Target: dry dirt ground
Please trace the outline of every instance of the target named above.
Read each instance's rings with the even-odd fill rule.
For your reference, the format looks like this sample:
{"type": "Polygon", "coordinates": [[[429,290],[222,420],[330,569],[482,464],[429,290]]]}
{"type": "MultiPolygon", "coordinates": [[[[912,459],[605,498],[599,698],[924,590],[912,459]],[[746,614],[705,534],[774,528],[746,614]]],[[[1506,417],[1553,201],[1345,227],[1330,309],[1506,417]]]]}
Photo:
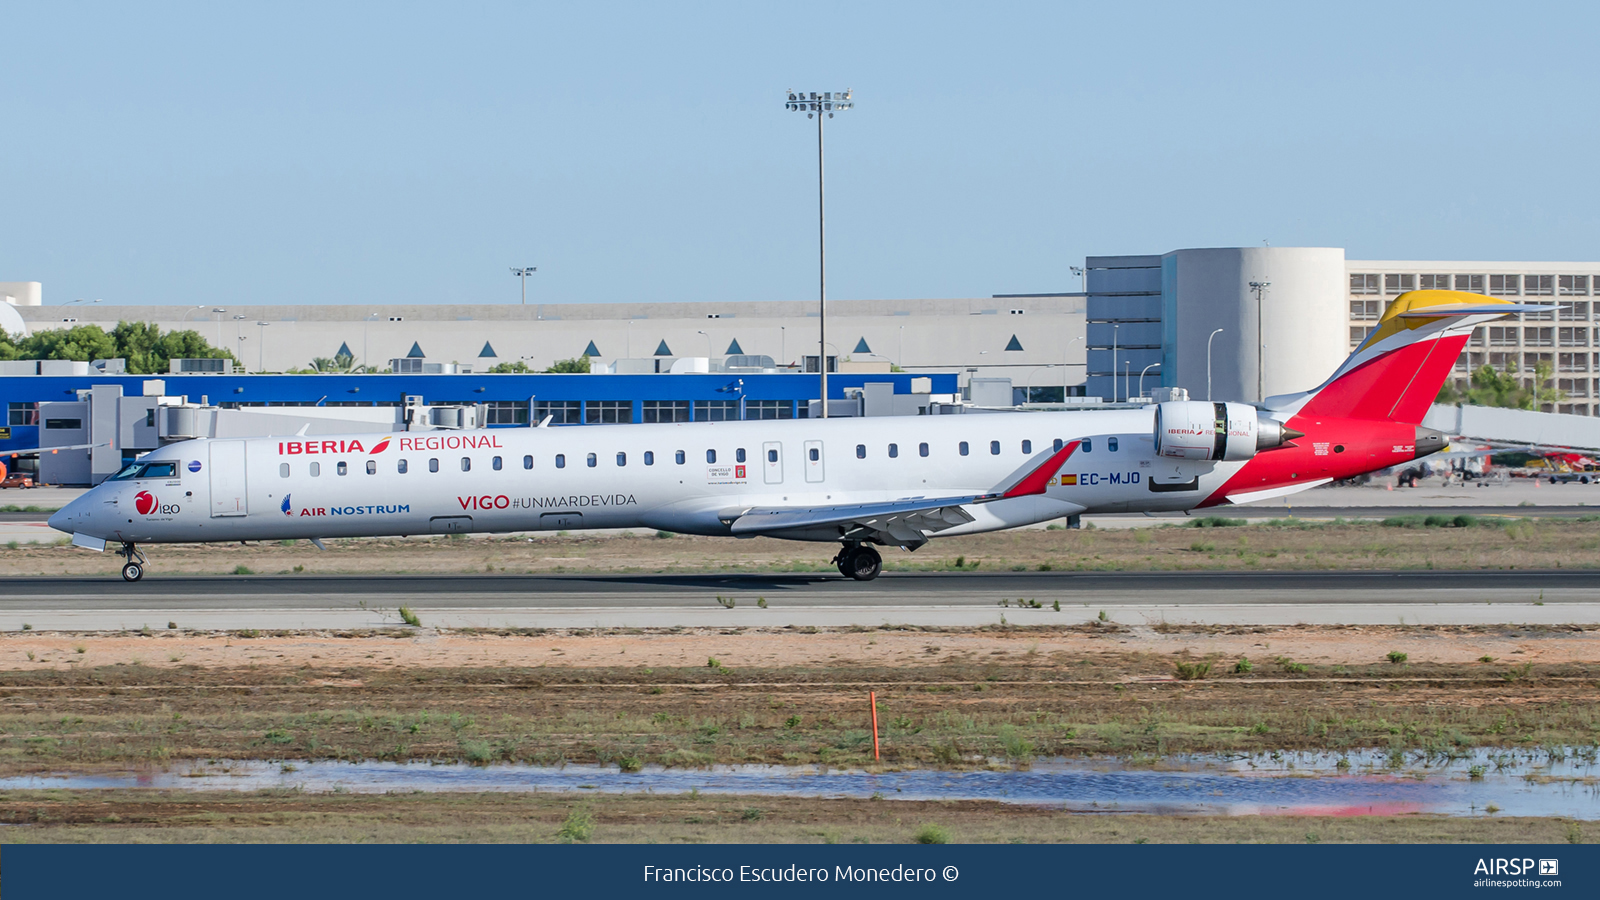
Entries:
{"type": "MultiPolygon", "coordinates": [[[[1113,622],[1081,627],[964,629],[708,629],[540,631],[194,632],[178,629],[94,634],[8,633],[0,637],[0,775],[140,769],[188,759],[459,761],[694,766],[716,763],[786,763],[857,767],[1025,767],[1038,756],[1109,754],[1152,761],[1177,752],[1376,747],[1438,754],[1475,746],[1594,747],[1600,739],[1600,627],[1126,627],[1113,622]],[[877,691],[883,760],[873,761],[867,691],[877,691]]],[[[1369,817],[1346,819],[1108,817],[990,804],[740,798],[457,795],[381,796],[55,791],[0,793],[0,819],[10,840],[190,841],[195,840],[464,840],[905,841],[927,823],[962,841],[1261,840],[1529,841],[1588,840],[1588,822],[1369,817]]]]}
{"type": "MultiPolygon", "coordinates": [[[[974,568],[993,569],[1117,570],[1261,568],[1265,569],[1546,568],[1600,566],[1600,521],[1497,518],[1462,519],[1463,526],[1427,527],[1419,516],[1384,524],[1277,520],[1273,523],[1228,527],[1194,527],[1213,519],[1139,529],[1020,530],[935,540],[915,553],[885,552],[887,570],[974,568]]],[[[302,541],[239,544],[147,545],[153,571],[172,574],[291,573],[323,574],[505,572],[704,572],[710,567],[726,571],[829,571],[834,546],[772,540],[631,534],[563,535],[558,533],[529,537],[483,537],[331,540],[325,553],[302,541]]],[[[118,569],[115,557],[57,544],[0,547],[0,576],[109,574],[118,569]]]]}
{"type": "Polygon", "coordinates": [[[265,792],[251,794],[144,791],[110,791],[71,795],[53,792],[13,792],[0,797],[0,817],[6,842],[208,843],[223,842],[302,843],[520,842],[673,843],[905,843],[934,834],[951,842],[1090,843],[1587,843],[1600,838],[1600,823],[1548,818],[1455,818],[1424,816],[1300,817],[1231,817],[1077,814],[1036,807],[972,801],[923,802],[720,796],[510,794],[356,795],[265,792]]]}

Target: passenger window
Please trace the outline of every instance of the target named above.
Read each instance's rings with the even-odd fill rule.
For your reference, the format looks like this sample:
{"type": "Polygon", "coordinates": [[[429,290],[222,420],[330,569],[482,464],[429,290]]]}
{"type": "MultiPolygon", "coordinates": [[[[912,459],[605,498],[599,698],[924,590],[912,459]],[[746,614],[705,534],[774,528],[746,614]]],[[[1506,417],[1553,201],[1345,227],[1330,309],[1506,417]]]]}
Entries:
{"type": "Polygon", "coordinates": [[[738,448],[736,451],[736,462],[746,462],[746,452],[744,448],[738,448]]]}
{"type": "Polygon", "coordinates": [[[408,460],[404,458],[397,459],[397,472],[400,474],[406,474],[408,471],[408,460]]]}
{"type": "Polygon", "coordinates": [[[714,464],[716,461],[717,456],[715,449],[708,449],[706,452],[706,462],[714,464]]]}
{"type": "Polygon", "coordinates": [[[530,455],[524,455],[523,462],[524,469],[531,470],[533,467],[533,457],[530,455]]]}
{"type": "Polygon", "coordinates": [[[309,464],[309,474],[313,477],[320,477],[320,463],[315,461],[314,461],[309,464]]]}
{"type": "Polygon", "coordinates": [[[586,463],[588,467],[593,468],[597,466],[597,455],[594,453],[588,453],[586,459],[586,463]]]}
{"type": "Polygon", "coordinates": [[[460,465],[461,471],[466,472],[470,471],[471,467],[471,461],[469,457],[462,457],[460,460],[460,465]]]}
{"type": "Polygon", "coordinates": [[[557,454],[555,458],[555,466],[559,469],[565,467],[566,460],[564,454],[557,454]]]}
{"type": "Polygon", "coordinates": [[[898,445],[895,443],[890,443],[887,449],[889,458],[898,458],[898,445]]]}
{"type": "Polygon", "coordinates": [[[866,456],[866,449],[864,444],[858,444],[856,447],[856,455],[858,459],[864,459],[866,456]]]}
{"type": "Polygon", "coordinates": [[[1000,441],[990,441],[990,449],[991,455],[1000,455],[1000,441]]]}
{"type": "Polygon", "coordinates": [[[1110,437],[1107,441],[1107,448],[1109,452],[1117,452],[1118,448],[1118,438],[1114,437],[1110,437]]]}
{"type": "Polygon", "coordinates": [[[430,473],[435,473],[439,472],[439,460],[436,458],[430,458],[428,466],[430,473]]]}
{"type": "Polygon", "coordinates": [[[290,474],[290,467],[288,463],[281,463],[279,469],[281,478],[288,478],[290,474]]]}
{"type": "Polygon", "coordinates": [[[1021,443],[1021,449],[1023,454],[1032,454],[1032,444],[1031,440],[1023,440],[1021,443]]]}
{"type": "Polygon", "coordinates": [[[366,463],[366,472],[370,475],[375,475],[377,471],[377,464],[375,460],[368,460],[366,463]]]}
{"type": "Polygon", "coordinates": [[[625,452],[618,452],[616,455],[616,463],[618,467],[624,467],[626,464],[626,456],[625,452]]]}
{"type": "Polygon", "coordinates": [[[930,451],[928,443],[924,442],[919,444],[919,455],[922,457],[928,457],[930,451]]]}
{"type": "Polygon", "coordinates": [[[1082,449],[1085,453],[1092,452],[1092,439],[1088,438],[1084,438],[1081,443],[1082,449]]]}
{"type": "Polygon", "coordinates": [[[646,466],[653,466],[654,462],[654,455],[653,451],[645,451],[643,455],[643,461],[646,466]]]}
{"type": "Polygon", "coordinates": [[[820,461],[820,450],[817,448],[811,448],[809,451],[809,457],[812,462],[820,461]]]}
{"type": "Polygon", "coordinates": [[[686,456],[685,451],[680,450],[675,452],[675,464],[682,465],[686,463],[686,456]]]}
{"type": "Polygon", "coordinates": [[[1063,439],[1058,438],[1053,441],[1053,447],[1054,451],[1059,452],[1063,448],[1064,444],[1063,439]]]}
{"type": "Polygon", "coordinates": [[[344,476],[348,474],[348,467],[347,462],[341,461],[337,463],[336,469],[339,476],[344,476]]]}
{"type": "Polygon", "coordinates": [[[492,458],[492,469],[496,471],[502,471],[502,459],[499,455],[492,458]]]}
{"type": "Polygon", "coordinates": [[[959,455],[964,456],[969,455],[969,444],[965,441],[959,442],[959,455]]]}
{"type": "Polygon", "coordinates": [[[778,460],[778,451],[775,449],[769,449],[767,452],[767,459],[769,463],[776,463],[778,460]]]}

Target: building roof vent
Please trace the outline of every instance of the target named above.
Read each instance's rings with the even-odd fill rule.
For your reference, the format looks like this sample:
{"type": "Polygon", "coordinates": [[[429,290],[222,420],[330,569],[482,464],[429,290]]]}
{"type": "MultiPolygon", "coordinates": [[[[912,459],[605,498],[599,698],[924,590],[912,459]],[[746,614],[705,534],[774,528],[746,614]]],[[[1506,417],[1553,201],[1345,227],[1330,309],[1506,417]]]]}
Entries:
{"type": "Polygon", "coordinates": [[[497,355],[490,342],[486,341],[482,349],[478,355],[481,358],[497,358],[497,355]]]}
{"type": "MultiPolygon", "coordinates": [[[[589,341],[585,350],[582,355],[586,357],[598,357],[602,355],[593,340],[589,341]]],[[[665,346],[663,341],[663,347],[665,346]]]]}
{"type": "Polygon", "coordinates": [[[425,355],[421,349],[418,342],[414,342],[412,347],[408,353],[406,358],[420,359],[425,358],[425,355]]]}
{"type": "Polygon", "coordinates": [[[1006,346],[1004,351],[1023,351],[1024,349],[1016,335],[1014,334],[1006,346]]]}
{"type": "Polygon", "coordinates": [[[860,353],[871,354],[872,352],[869,347],[863,336],[859,340],[852,353],[860,353]]]}
{"type": "Polygon", "coordinates": [[[725,352],[726,355],[742,355],[744,353],[736,338],[730,342],[730,344],[725,352]]]}
{"type": "Polygon", "coordinates": [[[655,356],[669,357],[673,355],[664,339],[660,341],[660,342],[655,352],[655,356]]]}

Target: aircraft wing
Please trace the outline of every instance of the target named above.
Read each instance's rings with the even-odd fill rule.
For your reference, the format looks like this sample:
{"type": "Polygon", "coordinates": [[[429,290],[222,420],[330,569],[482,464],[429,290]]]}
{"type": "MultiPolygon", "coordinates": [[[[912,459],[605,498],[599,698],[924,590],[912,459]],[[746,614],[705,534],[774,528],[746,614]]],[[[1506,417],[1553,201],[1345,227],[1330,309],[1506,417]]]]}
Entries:
{"type": "Polygon", "coordinates": [[[110,446],[110,442],[103,442],[95,444],[68,445],[0,451],[0,457],[7,456],[32,456],[66,450],[91,449],[110,446]]]}
{"type": "Polygon", "coordinates": [[[915,548],[926,542],[930,533],[974,521],[974,517],[964,506],[1042,493],[1069,456],[1077,449],[1079,441],[1071,441],[1007,488],[989,493],[931,497],[923,496],[868,503],[821,506],[759,507],[725,510],[719,516],[737,537],[809,530],[837,528],[840,538],[877,541],[881,543],[915,548]]]}

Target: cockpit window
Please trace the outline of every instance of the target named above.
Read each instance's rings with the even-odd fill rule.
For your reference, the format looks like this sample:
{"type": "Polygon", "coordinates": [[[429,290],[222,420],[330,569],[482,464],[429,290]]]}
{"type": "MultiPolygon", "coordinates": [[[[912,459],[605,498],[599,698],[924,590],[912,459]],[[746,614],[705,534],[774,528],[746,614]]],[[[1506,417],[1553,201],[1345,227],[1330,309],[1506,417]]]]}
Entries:
{"type": "Polygon", "coordinates": [[[135,463],[129,465],[108,480],[127,480],[143,478],[168,478],[177,477],[177,463],[165,462],[135,463]]]}

